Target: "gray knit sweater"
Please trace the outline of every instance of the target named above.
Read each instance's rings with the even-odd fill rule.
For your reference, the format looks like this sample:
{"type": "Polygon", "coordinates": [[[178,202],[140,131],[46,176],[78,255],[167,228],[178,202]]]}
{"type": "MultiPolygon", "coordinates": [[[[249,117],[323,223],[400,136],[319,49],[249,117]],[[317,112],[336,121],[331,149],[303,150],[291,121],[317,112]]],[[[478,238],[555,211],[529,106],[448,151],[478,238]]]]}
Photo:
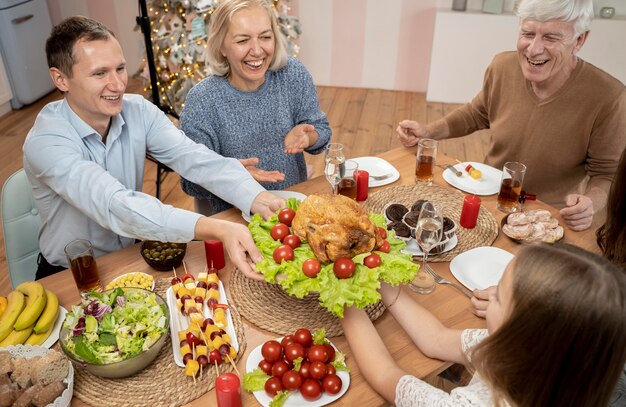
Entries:
{"type": "MultiPolygon", "coordinates": [[[[316,90],[310,74],[299,60],[290,57],[286,66],[276,71],[267,71],[264,82],[256,91],[241,91],[232,86],[225,77],[217,76],[207,77],[191,89],[187,96],[184,109],[181,116],[181,128],[189,138],[208,147],[223,156],[238,158],[258,157],[260,162],[258,167],[265,170],[278,170],[285,174],[285,180],[277,183],[261,183],[267,190],[280,190],[306,180],[306,167],[304,154],[284,154],[284,138],[294,126],[305,123],[314,125],[319,137],[316,143],[305,151],[311,154],[318,154],[324,151],[331,138],[331,130],[325,114],[320,109],[316,90]]],[[[233,207],[201,187],[182,178],[183,191],[196,198],[209,200],[214,214],[233,207]]]]}

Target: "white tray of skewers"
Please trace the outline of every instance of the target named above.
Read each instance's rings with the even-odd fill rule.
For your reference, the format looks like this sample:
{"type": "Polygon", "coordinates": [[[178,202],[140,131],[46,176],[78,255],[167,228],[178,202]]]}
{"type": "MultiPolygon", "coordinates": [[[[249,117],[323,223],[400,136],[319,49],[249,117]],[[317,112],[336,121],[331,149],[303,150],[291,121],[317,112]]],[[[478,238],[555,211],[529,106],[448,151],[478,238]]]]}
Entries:
{"type": "Polygon", "coordinates": [[[200,273],[196,279],[190,274],[181,275],[180,283],[173,279],[173,284],[166,292],[167,301],[170,312],[170,327],[172,338],[172,346],[175,363],[179,366],[193,371],[195,366],[203,366],[206,370],[207,362],[211,365],[222,363],[229,363],[229,358],[235,360],[239,347],[224,287],[216,273],[200,273]],[[189,359],[196,361],[189,365],[189,359]]]}

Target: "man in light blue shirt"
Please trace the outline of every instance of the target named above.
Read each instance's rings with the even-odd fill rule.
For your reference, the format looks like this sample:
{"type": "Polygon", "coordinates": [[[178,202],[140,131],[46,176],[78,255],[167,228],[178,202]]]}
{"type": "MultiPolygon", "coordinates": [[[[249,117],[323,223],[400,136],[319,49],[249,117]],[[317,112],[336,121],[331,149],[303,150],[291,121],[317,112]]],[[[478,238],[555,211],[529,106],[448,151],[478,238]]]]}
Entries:
{"type": "Polygon", "coordinates": [[[47,105],[40,113],[24,144],[24,169],[31,183],[42,223],[40,231],[40,263],[37,279],[69,266],[64,254],[64,246],[74,239],[86,239],[92,242],[96,257],[131,245],[138,239],[178,242],[212,239],[222,240],[233,263],[251,278],[263,279],[253,272],[247,257],[255,261],[263,259],[246,227],[239,224],[205,217],[199,214],[165,205],[155,198],[141,192],[146,153],[187,178],[209,190],[247,213],[258,213],[267,218],[284,203],[257,183],[238,160],[224,157],[189,139],[171,123],[159,109],[139,95],[124,95],[128,78],[122,49],[110,30],[96,21],[82,17],[71,17],[55,27],[46,44],[47,57],[53,82],[64,95],[64,99],[47,105]]]}

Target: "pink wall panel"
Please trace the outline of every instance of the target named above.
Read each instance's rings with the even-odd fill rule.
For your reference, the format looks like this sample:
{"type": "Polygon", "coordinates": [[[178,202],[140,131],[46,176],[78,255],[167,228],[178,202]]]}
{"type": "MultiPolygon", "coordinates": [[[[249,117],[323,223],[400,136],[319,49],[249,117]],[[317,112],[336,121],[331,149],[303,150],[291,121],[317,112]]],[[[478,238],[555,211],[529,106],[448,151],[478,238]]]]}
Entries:
{"type": "Polygon", "coordinates": [[[342,0],[333,2],[332,32],[335,39],[331,52],[332,65],[331,70],[331,82],[336,86],[357,87],[361,86],[365,44],[364,43],[366,19],[366,9],[362,0],[342,0]]]}

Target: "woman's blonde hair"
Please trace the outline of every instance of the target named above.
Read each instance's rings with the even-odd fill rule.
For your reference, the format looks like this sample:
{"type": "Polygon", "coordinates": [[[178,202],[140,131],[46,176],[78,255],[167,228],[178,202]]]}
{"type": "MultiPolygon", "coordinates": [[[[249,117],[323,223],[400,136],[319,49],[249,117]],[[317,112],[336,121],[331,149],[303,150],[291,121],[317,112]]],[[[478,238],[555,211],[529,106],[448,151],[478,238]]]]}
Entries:
{"type": "Polygon", "coordinates": [[[226,58],[220,51],[234,14],[242,9],[258,7],[264,9],[267,13],[270,20],[275,43],[275,50],[271,61],[270,62],[269,70],[274,71],[279,69],[286,65],[288,57],[287,51],[286,40],[279,27],[276,16],[276,12],[271,4],[265,0],[224,0],[218,6],[210,18],[209,37],[207,42],[208,52],[207,61],[214,74],[221,76],[229,76],[230,72],[230,66],[226,58]]]}
{"type": "Polygon", "coordinates": [[[534,245],[522,249],[514,260],[512,271],[512,309],[510,315],[500,328],[477,346],[471,354],[472,363],[480,376],[492,386],[496,406],[504,399],[517,407],[546,406],[607,406],[626,361],[626,276],[613,264],[599,256],[570,245],[534,245]]]}

